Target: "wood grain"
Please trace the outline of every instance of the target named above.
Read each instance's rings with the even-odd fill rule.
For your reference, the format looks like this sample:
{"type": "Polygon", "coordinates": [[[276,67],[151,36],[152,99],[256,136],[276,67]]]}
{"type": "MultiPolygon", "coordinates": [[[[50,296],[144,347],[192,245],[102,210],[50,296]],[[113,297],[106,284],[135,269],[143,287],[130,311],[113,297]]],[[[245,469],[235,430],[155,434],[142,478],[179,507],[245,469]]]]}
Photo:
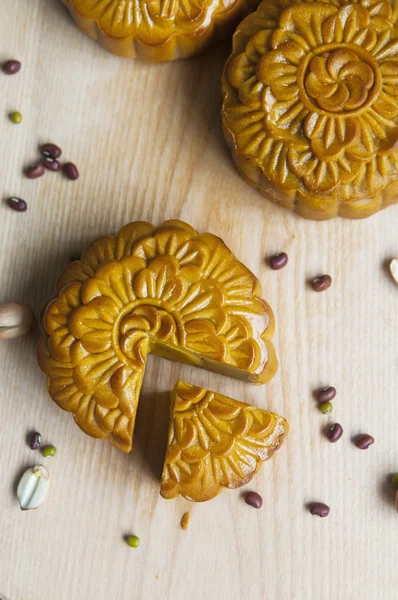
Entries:
{"type": "Polygon", "coordinates": [[[102,234],[112,233],[129,220],[145,219],[156,223],[168,218],[182,218],[201,230],[221,235],[236,255],[258,275],[277,319],[276,343],[280,364],[278,374],[265,389],[150,357],[137,421],[136,450],[126,457],[107,444],[87,438],[49,398],[34,355],[37,334],[1,344],[0,403],[1,408],[0,593],[13,600],[127,600],[136,597],[146,600],[292,600],[391,600],[396,599],[397,527],[388,475],[398,469],[397,336],[398,290],[385,269],[385,261],[398,253],[397,206],[364,221],[308,222],[268,203],[242,182],[233,167],[220,131],[220,74],[229,49],[221,46],[208,56],[188,62],[156,66],[119,59],[107,54],[76,30],[64,9],[56,0],[2,0],[0,13],[1,59],[18,58],[24,63],[19,75],[1,78],[0,159],[1,194],[22,196],[30,203],[28,212],[20,215],[1,205],[0,301],[27,302],[36,312],[53,289],[56,275],[74,253],[102,234]],[[262,469],[251,486],[265,498],[261,512],[244,505],[240,491],[226,491],[209,503],[195,506],[184,500],[164,501],[158,493],[168,420],[168,392],[179,377],[280,413],[290,420],[291,432],[283,449],[262,469]],[[15,482],[22,468],[41,460],[25,443],[26,432],[34,428],[59,449],[56,459],[42,459],[51,472],[52,488],[47,503],[35,512],[21,513],[15,495],[15,482]],[[53,172],[34,182],[22,177],[21,169],[36,158],[38,142],[53,141],[63,147],[65,159],[77,163],[82,177],[74,183],[53,172]],[[330,383],[339,390],[332,416],[321,416],[312,397],[312,389],[330,383]],[[306,282],[323,271],[333,276],[333,286],[323,294],[314,294],[306,282]],[[280,272],[271,272],[264,258],[282,249],[289,254],[289,265],[280,272]],[[332,446],[323,436],[324,425],[338,420],[346,430],[340,442],[332,446]],[[330,517],[322,520],[310,516],[305,506],[312,499],[330,504],[330,517]],[[376,444],[364,453],[355,448],[350,438],[361,431],[373,434],[376,444]],[[127,548],[122,536],[133,532],[142,539],[139,550],[127,548]],[[6,120],[9,110],[19,110],[25,119],[19,127],[6,120]],[[188,510],[192,517],[187,532],[181,529],[179,519],[188,510]]]}

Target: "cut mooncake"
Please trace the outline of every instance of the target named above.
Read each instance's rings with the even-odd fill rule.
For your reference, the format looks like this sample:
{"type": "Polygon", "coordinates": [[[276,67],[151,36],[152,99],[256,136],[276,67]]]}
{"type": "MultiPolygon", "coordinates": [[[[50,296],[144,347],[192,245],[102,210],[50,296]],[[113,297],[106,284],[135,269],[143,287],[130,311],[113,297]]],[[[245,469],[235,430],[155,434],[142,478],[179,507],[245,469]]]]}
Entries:
{"type": "Polygon", "coordinates": [[[81,31],[93,39],[97,40],[106,50],[124,57],[137,57],[152,61],[168,61],[190,57],[204,51],[211,42],[231,34],[238,21],[257,6],[258,0],[157,0],[153,1],[143,0],[63,0],[81,31]]]}
{"type": "Polygon", "coordinates": [[[168,499],[180,494],[189,500],[200,502],[212,499],[224,488],[237,488],[249,482],[265,460],[269,459],[280,446],[288,432],[288,425],[285,419],[273,413],[184,382],[179,381],[172,392],[171,417],[166,455],[162,476],[160,495],[168,499]]]}
{"type": "Polygon", "coordinates": [[[68,265],[58,278],[56,296],[47,303],[41,318],[42,337],[38,349],[39,364],[48,378],[48,390],[51,397],[61,408],[72,413],[77,424],[85,433],[98,438],[107,438],[119,449],[126,452],[131,450],[135,417],[148,353],[212,370],[259,384],[267,382],[277,370],[277,361],[271,339],[274,329],[274,319],[269,305],[260,298],[261,288],[257,278],[234,256],[221,239],[209,233],[199,234],[192,227],[181,221],[167,221],[156,227],[146,222],[131,223],[122,228],[116,236],[103,237],[89,246],[80,259],[68,265]]]}
{"type": "Polygon", "coordinates": [[[223,77],[223,129],[236,165],[245,180],[274,202],[311,219],[328,219],[338,215],[351,218],[365,217],[398,201],[398,14],[396,0],[375,0],[352,2],[344,0],[323,1],[315,0],[263,0],[255,13],[248,16],[239,26],[233,38],[233,51],[226,65],[223,77]]]}

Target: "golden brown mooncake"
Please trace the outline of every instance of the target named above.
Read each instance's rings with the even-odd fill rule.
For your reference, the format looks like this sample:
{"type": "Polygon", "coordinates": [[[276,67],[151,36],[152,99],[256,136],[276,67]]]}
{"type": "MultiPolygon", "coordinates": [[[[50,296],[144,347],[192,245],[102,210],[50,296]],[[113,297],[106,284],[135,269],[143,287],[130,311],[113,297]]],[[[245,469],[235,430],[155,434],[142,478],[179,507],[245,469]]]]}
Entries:
{"type": "Polygon", "coordinates": [[[158,62],[191,57],[206,50],[211,42],[232,33],[234,27],[243,16],[247,14],[257,6],[259,0],[157,0],[153,1],[143,0],[63,0],[81,31],[93,39],[97,40],[106,50],[124,57],[135,57],[158,62]]]}
{"type": "Polygon", "coordinates": [[[239,26],[233,38],[233,51],[226,65],[223,77],[223,91],[224,99],[222,113],[224,132],[238,170],[249,183],[274,202],[311,219],[328,219],[338,215],[351,218],[365,217],[398,201],[398,5],[396,0],[362,0],[355,2],[340,0],[263,0],[255,13],[249,15],[239,26]]]}
{"type": "Polygon", "coordinates": [[[189,500],[201,502],[212,499],[224,488],[237,488],[249,482],[265,460],[269,459],[280,446],[288,432],[289,428],[285,419],[273,413],[184,382],[179,381],[172,392],[171,417],[167,450],[162,476],[161,495],[168,499],[180,494],[189,500]]]}
{"type": "Polygon", "coordinates": [[[39,364],[48,378],[48,390],[51,397],[61,408],[72,413],[77,424],[86,433],[97,438],[107,438],[119,449],[126,452],[131,450],[135,418],[148,352],[260,384],[270,380],[278,367],[271,339],[274,329],[274,320],[270,306],[260,298],[261,290],[258,280],[232,253],[221,239],[209,233],[198,233],[183,221],[167,221],[156,227],[144,221],[127,224],[113,237],[104,237],[94,242],[83,252],[81,260],[68,265],[57,281],[56,296],[47,303],[41,319],[43,335],[38,348],[39,364]]]}

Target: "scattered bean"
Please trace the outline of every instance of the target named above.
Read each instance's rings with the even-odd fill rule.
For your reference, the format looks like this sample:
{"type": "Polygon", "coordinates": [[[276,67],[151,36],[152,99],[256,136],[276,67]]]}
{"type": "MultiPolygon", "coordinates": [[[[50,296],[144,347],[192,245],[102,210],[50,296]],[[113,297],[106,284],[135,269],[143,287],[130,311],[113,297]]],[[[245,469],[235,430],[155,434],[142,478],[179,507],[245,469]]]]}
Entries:
{"type": "Polygon", "coordinates": [[[257,509],[261,509],[263,501],[261,496],[256,492],[252,491],[245,493],[245,503],[257,509]]]}
{"type": "Polygon", "coordinates": [[[52,157],[45,157],[42,162],[43,162],[44,167],[51,171],[56,172],[60,171],[61,167],[60,162],[55,159],[50,158],[52,157]]]}
{"type": "Polygon", "coordinates": [[[330,402],[325,402],[319,405],[319,407],[320,411],[325,415],[331,413],[333,409],[333,404],[330,402]]]}
{"type": "Polygon", "coordinates": [[[373,437],[371,435],[367,434],[363,434],[356,438],[355,443],[355,444],[359,449],[364,450],[369,448],[369,446],[373,445],[375,441],[373,437]]]}
{"type": "Polygon", "coordinates": [[[129,535],[126,540],[128,545],[128,546],[136,548],[138,548],[140,544],[140,538],[134,535],[129,535]]]}
{"type": "Polygon", "coordinates": [[[55,447],[53,446],[47,446],[42,449],[42,455],[45,457],[53,457],[56,455],[57,451],[55,447]]]}
{"type": "Polygon", "coordinates": [[[393,475],[391,479],[392,485],[397,488],[398,488],[398,473],[397,473],[393,474],[393,475]]]}
{"type": "Polygon", "coordinates": [[[40,162],[36,164],[27,168],[26,171],[26,175],[29,179],[33,179],[38,178],[44,175],[45,170],[43,165],[42,162],[40,162]]]}
{"type": "Polygon", "coordinates": [[[330,287],[332,283],[332,278],[328,275],[323,275],[316,278],[312,281],[312,287],[315,292],[320,292],[324,291],[330,287]]]}
{"type": "Polygon", "coordinates": [[[288,255],[283,252],[271,257],[270,262],[270,266],[272,270],[279,270],[286,266],[288,262],[288,255]]]}
{"type": "Polygon", "coordinates": [[[323,503],[317,502],[315,502],[309,505],[310,513],[315,516],[319,516],[319,517],[323,518],[328,516],[330,511],[330,507],[323,503]]]}
{"type": "Polygon", "coordinates": [[[336,442],[341,438],[343,434],[343,430],[342,426],[338,423],[335,423],[329,430],[327,434],[327,436],[331,443],[335,443],[336,442]]]}
{"type": "Polygon", "coordinates": [[[56,145],[51,143],[47,143],[43,145],[42,145],[40,149],[41,152],[44,157],[46,157],[50,158],[54,160],[59,158],[62,154],[62,150],[56,145]]]}
{"type": "Polygon", "coordinates": [[[8,75],[12,75],[18,73],[21,67],[21,63],[19,61],[15,60],[9,60],[4,63],[3,62],[2,68],[3,72],[8,75]]]}
{"type": "Polygon", "coordinates": [[[10,120],[15,124],[19,124],[23,121],[22,116],[20,112],[14,111],[16,112],[11,113],[10,116],[10,120]]]}
{"type": "Polygon", "coordinates": [[[37,432],[36,432],[32,434],[30,441],[30,445],[31,449],[36,450],[40,448],[41,440],[41,434],[37,432]]]}
{"type": "Polygon", "coordinates": [[[181,521],[181,527],[183,530],[187,530],[189,523],[190,519],[190,515],[189,513],[185,513],[182,518],[181,521]]]}
{"type": "Polygon", "coordinates": [[[79,177],[79,172],[77,168],[73,163],[69,162],[65,164],[64,163],[63,170],[64,174],[68,179],[73,180],[77,180],[79,177]]]}
{"type": "Polygon", "coordinates": [[[19,212],[23,212],[27,210],[27,203],[22,199],[15,197],[9,197],[7,201],[8,206],[14,210],[19,212]]]}
{"type": "Polygon", "coordinates": [[[317,399],[320,403],[329,402],[333,400],[336,396],[336,389],[332,386],[331,386],[321,389],[317,392],[317,399]]]}

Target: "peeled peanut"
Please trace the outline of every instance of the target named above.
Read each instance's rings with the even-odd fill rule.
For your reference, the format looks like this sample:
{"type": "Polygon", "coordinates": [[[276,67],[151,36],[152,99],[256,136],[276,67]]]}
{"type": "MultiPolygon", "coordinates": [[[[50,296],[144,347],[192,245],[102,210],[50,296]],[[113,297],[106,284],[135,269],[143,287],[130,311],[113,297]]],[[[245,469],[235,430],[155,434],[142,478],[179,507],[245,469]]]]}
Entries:
{"type": "Polygon", "coordinates": [[[396,258],[397,259],[393,259],[390,264],[390,271],[391,275],[395,282],[396,283],[398,284],[398,259],[396,258]]]}
{"type": "Polygon", "coordinates": [[[8,303],[4,304],[0,304],[0,339],[12,339],[27,334],[31,329],[33,324],[34,318],[33,314],[29,307],[20,304],[12,303],[8,303]]]}
{"type": "Polygon", "coordinates": [[[43,465],[37,465],[26,470],[20,480],[18,485],[17,494],[20,504],[21,510],[31,510],[39,507],[46,498],[50,484],[48,471],[43,465]]]}

